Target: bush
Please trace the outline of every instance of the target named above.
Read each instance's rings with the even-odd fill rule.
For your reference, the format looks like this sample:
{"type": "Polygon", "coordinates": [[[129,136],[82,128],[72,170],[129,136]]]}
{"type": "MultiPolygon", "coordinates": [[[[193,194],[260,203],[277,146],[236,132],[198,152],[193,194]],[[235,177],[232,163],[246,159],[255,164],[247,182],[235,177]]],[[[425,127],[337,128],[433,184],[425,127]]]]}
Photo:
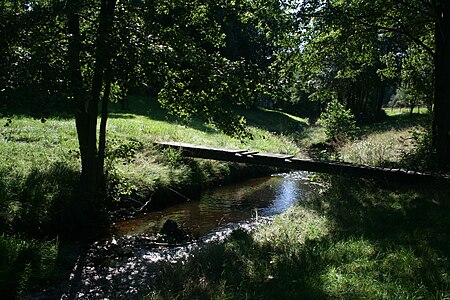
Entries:
{"type": "Polygon", "coordinates": [[[322,112],[318,120],[318,124],[324,127],[326,132],[327,138],[333,141],[339,143],[351,138],[355,137],[356,134],[359,128],[356,125],[356,121],[355,117],[349,109],[345,109],[343,105],[336,100],[332,100],[328,105],[324,112],[322,112]]]}
{"type": "Polygon", "coordinates": [[[436,151],[433,145],[433,141],[431,125],[427,127],[417,130],[412,133],[412,139],[413,149],[411,152],[407,152],[403,153],[402,162],[404,164],[410,169],[423,170],[432,170],[437,169],[437,164],[436,151]]]}

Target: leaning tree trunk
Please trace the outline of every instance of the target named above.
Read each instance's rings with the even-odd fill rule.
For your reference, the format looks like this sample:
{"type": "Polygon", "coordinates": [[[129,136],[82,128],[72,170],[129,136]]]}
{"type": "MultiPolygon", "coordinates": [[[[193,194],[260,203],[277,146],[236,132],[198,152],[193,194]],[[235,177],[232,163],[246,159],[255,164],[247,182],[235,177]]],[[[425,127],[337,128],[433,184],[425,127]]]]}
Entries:
{"type": "Polygon", "coordinates": [[[439,168],[448,170],[450,166],[450,3],[443,1],[437,4],[436,17],[436,24],[435,41],[436,45],[435,60],[435,90],[433,126],[433,130],[434,144],[436,149],[439,168]]]}

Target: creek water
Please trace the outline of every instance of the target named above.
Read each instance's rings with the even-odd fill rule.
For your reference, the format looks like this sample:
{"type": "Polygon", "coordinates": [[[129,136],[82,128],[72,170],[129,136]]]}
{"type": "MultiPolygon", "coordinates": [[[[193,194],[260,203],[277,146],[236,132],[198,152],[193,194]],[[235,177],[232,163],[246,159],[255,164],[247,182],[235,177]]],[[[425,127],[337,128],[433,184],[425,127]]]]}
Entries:
{"type": "Polygon", "coordinates": [[[266,177],[245,180],[239,183],[213,189],[205,192],[200,199],[181,203],[161,210],[140,215],[130,220],[119,222],[113,225],[113,230],[117,236],[144,234],[156,234],[167,219],[172,219],[196,237],[200,237],[225,224],[249,220],[258,216],[270,216],[279,214],[299,201],[311,190],[311,185],[307,180],[307,175],[303,172],[294,172],[273,175],[266,177]]]}
{"type": "Polygon", "coordinates": [[[129,220],[119,222],[113,225],[114,237],[94,243],[86,253],[80,257],[72,272],[68,289],[60,299],[132,299],[140,297],[142,292],[151,290],[159,271],[161,263],[175,263],[183,260],[209,242],[223,240],[234,230],[239,228],[249,232],[264,224],[270,223],[273,217],[299,202],[314,189],[305,172],[295,172],[254,179],[245,180],[237,184],[216,188],[205,192],[200,199],[181,203],[159,211],[150,212],[129,220]],[[194,241],[181,245],[169,247],[163,247],[154,243],[154,237],[168,218],[174,220],[195,237],[194,241]]]}

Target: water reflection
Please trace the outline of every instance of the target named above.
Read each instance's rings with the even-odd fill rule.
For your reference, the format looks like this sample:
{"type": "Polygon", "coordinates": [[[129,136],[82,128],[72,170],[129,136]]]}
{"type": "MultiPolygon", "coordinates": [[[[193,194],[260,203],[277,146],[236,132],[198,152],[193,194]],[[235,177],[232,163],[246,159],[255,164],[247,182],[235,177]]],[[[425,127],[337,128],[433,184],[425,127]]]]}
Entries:
{"type": "Polygon", "coordinates": [[[200,200],[187,202],[172,206],[160,211],[151,212],[133,219],[117,223],[113,228],[118,236],[141,234],[156,234],[167,219],[173,219],[198,237],[202,236],[224,224],[251,219],[255,214],[255,210],[258,210],[258,214],[268,216],[280,213],[299,201],[311,190],[310,185],[305,181],[306,177],[305,173],[295,172],[296,173],[281,174],[273,176],[246,180],[238,184],[218,188],[205,192],[200,200]]]}
{"type": "Polygon", "coordinates": [[[118,234],[113,238],[96,242],[90,248],[88,252],[79,258],[70,277],[69,289],[61,297],[61,299],[142,299],[138,296],[144,291],[151,289],[161,269],[161,262],[173,263],[185,260],[196,251],[209,243],[223,241],[234,230],[238,228],[250,233],[260,226],[268,224],[273,220],[272,215],[279,213],[302,200],[305,194],[311,192],[311,185],[306,182],[304,173],[290,173],[269,177],[247,180],[239,184],[215,189],[204,193],[200,200],[179,204],[160,211],[156,211],[128,221],[118,223],[114,226],[118,234]],[[173,219],[199,237],[195,242],[169,247],[158,245],[152,236],[168,218],[173,219]],[[256,209],[260,215],[267,215],[255,219],[251,219],[256,209]]]}

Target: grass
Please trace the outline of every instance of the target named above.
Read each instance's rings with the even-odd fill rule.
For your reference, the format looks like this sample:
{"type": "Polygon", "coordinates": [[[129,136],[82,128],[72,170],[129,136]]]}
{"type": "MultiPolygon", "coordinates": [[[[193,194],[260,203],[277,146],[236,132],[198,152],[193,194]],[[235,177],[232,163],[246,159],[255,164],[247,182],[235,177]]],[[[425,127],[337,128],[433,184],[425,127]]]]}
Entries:
{"type": "Polygon", "coordinates": [[[408,112],[389,114],[384,121],[362,127],[360,137],[354,140],[348,142],[338,148],[339,157],[344,161],[375,166],[399,166],[404,159],[406,154],[411,152],[414,148],[414,132],[421,132],[429,120],[429,115],[424,112],[410,116],[408,112]]]}
{"type": "MultiPolygon", "coordinates": [[[[405,115],[409,115],[410,113],[410,108],[404,108],[396,107],[394,108],[385,108],[383,109],[388,116],[405,115]]],[[[427,114],[429,113],[427,108],[425,107],[417,107],[413,109],[413,114],[427,114]]]]}
{"type": "MultiPolygon", "coordinates": [[[[166,266],[155,289],[145,299],[450,299],[450,201],[450,188],[443,184],[425,184],[418,186],[397,186],[387,182],[325,176],[321,180],[327,185],[322,192],[301,201],[299,205],[276,217],[272,224],[261,228],[252,234],[238,231],[223,243],[213,244],[200,251],[184,263],[166,266]]],[[[364,133],[359,140],[351,142],[340,149],[340,154],[345,160],[378,165],[401,163],[402,153],[413,147],[409,144],[410,132],[419,128],[424,124],[427,116],[415,116],[411,118],[403,114],[388,116],[386,121],[362,129],[364,133]],[[406,141],[406,147],[401,141],[406,141]]]]}
{"type": "MultiPolygon", "coordinates": [[[[77,194],[80,171],[80,160],[74,119],[65,115],[51,114],[46,120],[36,119],[17,110],[10,118],[2,117],[0,121],[0,155],[0,229],[3,234],[0,240],[0,292],[8,298],[21,297],[29,290],[48,280],[61,248],[54,241],[57,236],[73,239],[86,238],[86,233],[92,233],[92,227],[100,225],[89,223],[93,213],[86,207],[81,206],[77,194]]],[[[187,123],[170,116],[158,106],[153,99],[142,97],[130,97],[130,110],[125,111],[113,104],[107,129],[108,165],[108,193],[112,203],[110,208],[120,207],[132,212],[136,201],[146,202],[151,197],[161,199],[153,205],[168,205],[178,195],[172,191],[189,195],[209,186],[236,178],[237,173],[250,174],[244,166],[227,163],[184,159],[175,151],[162,151],[152,145],[154,141],[178,141],[219,147],[238,148],[268,152],[296,154],[300,152],[292,137],[280,132],[274,134],[259,126],[248,126],[254,138],[242,141],[225,135],[215,128],[195,120],[187,123]]],[[[304,125],[303,121],[279,112],[259,111],[257,115],[268,123],[274,118],[304,125]]]]}
{"type": "Polygon", "coordinates": [[[223,243],[211,245],[190,259],[187,263],[167,266],[155,291],[149,294],[148,299],[447,299],[450,295],[450,251],[449,188],[444,186],[423,186],[420,190],[409,187],[380,186],[371,181],[340,179],[333,183],[323,195],[310,198],[302,204],[277,217],[273,224],[262,228],[252,235],[239,231],[223,243]]]}
{"type": "Polygon", "coordinates": [[[45,282],[52,274],[58,252],[58,244],[55,242],[45,242],[32,239],[26,239],[16,236],[12,236],[0,235],[0,293],[4,299],[23,298],[29,289],[45,282]]]}
{"type": "MultiPolygon", "coordinates": [[[[352,181],[334,185],[322,198],[313,200],[278,217],[272,225],[263,229],[253,236],[238,231],[224,244],[214,245],[200,253],[184,266],[167,267],[162,283],[167,284],[149,298],[261,299],[278,298],[361,298],[365,295],[370,298],[442,298],[448,294],[448,225],[442,215],[448,216],[448,205],[441,199],[442,189],[438,189],[435,196],[420,192],[380,190],[370,184],[352,181]],[[430,223],[423,221],[423,211],[429,216],[430,223]],[[348,188],[339,191],[340,185],[348,188]]],[[[0,228],[3,233],[0,240],[0,291],[11,297],[21,297],[30,289],[46,282],[50,276],[61,250],[55,239],[58,234],[75,235],[92,226],[86,221],[91,211],[80,206],[76,195],[80,164],[74,120],[66,116],[51,115],[45,122],[17,113],[10,123],[6,117],[0,119],[0,152],[0,228]]],[[[300,147],[307,147],[325,141],[322,128],[309,126],[305,120],[273,110],[241,111],[247,116],[249,129],[255,138],[243,141],[226,136],[213,127],[194,120],[187,123],[167,115],[151,98],[131,97],[129,110],[124,111],[113,105],[107,129],[108,139],[109,195],[114,204],[129,209],[136,199],[147,199],[153,195],[167,202],[175,195],[168,193],[169,188],[176,191],[193,192],[232,178],[243,168],[229,163],[184,159],[174,150],[162,151],[152,145],[154,141],[178,141],[219,147],[236,148],[278,153],[301,154],[300,147]]],[[[388,117],[387,121],[365,128],[362,139],[341,149],[341,156],[348,155],[348,160],[382,164],[386,161],[398,162],[397,137],[404,136],[413,128],[421,126],[425,117],[397,115],[388,117]]]]}

